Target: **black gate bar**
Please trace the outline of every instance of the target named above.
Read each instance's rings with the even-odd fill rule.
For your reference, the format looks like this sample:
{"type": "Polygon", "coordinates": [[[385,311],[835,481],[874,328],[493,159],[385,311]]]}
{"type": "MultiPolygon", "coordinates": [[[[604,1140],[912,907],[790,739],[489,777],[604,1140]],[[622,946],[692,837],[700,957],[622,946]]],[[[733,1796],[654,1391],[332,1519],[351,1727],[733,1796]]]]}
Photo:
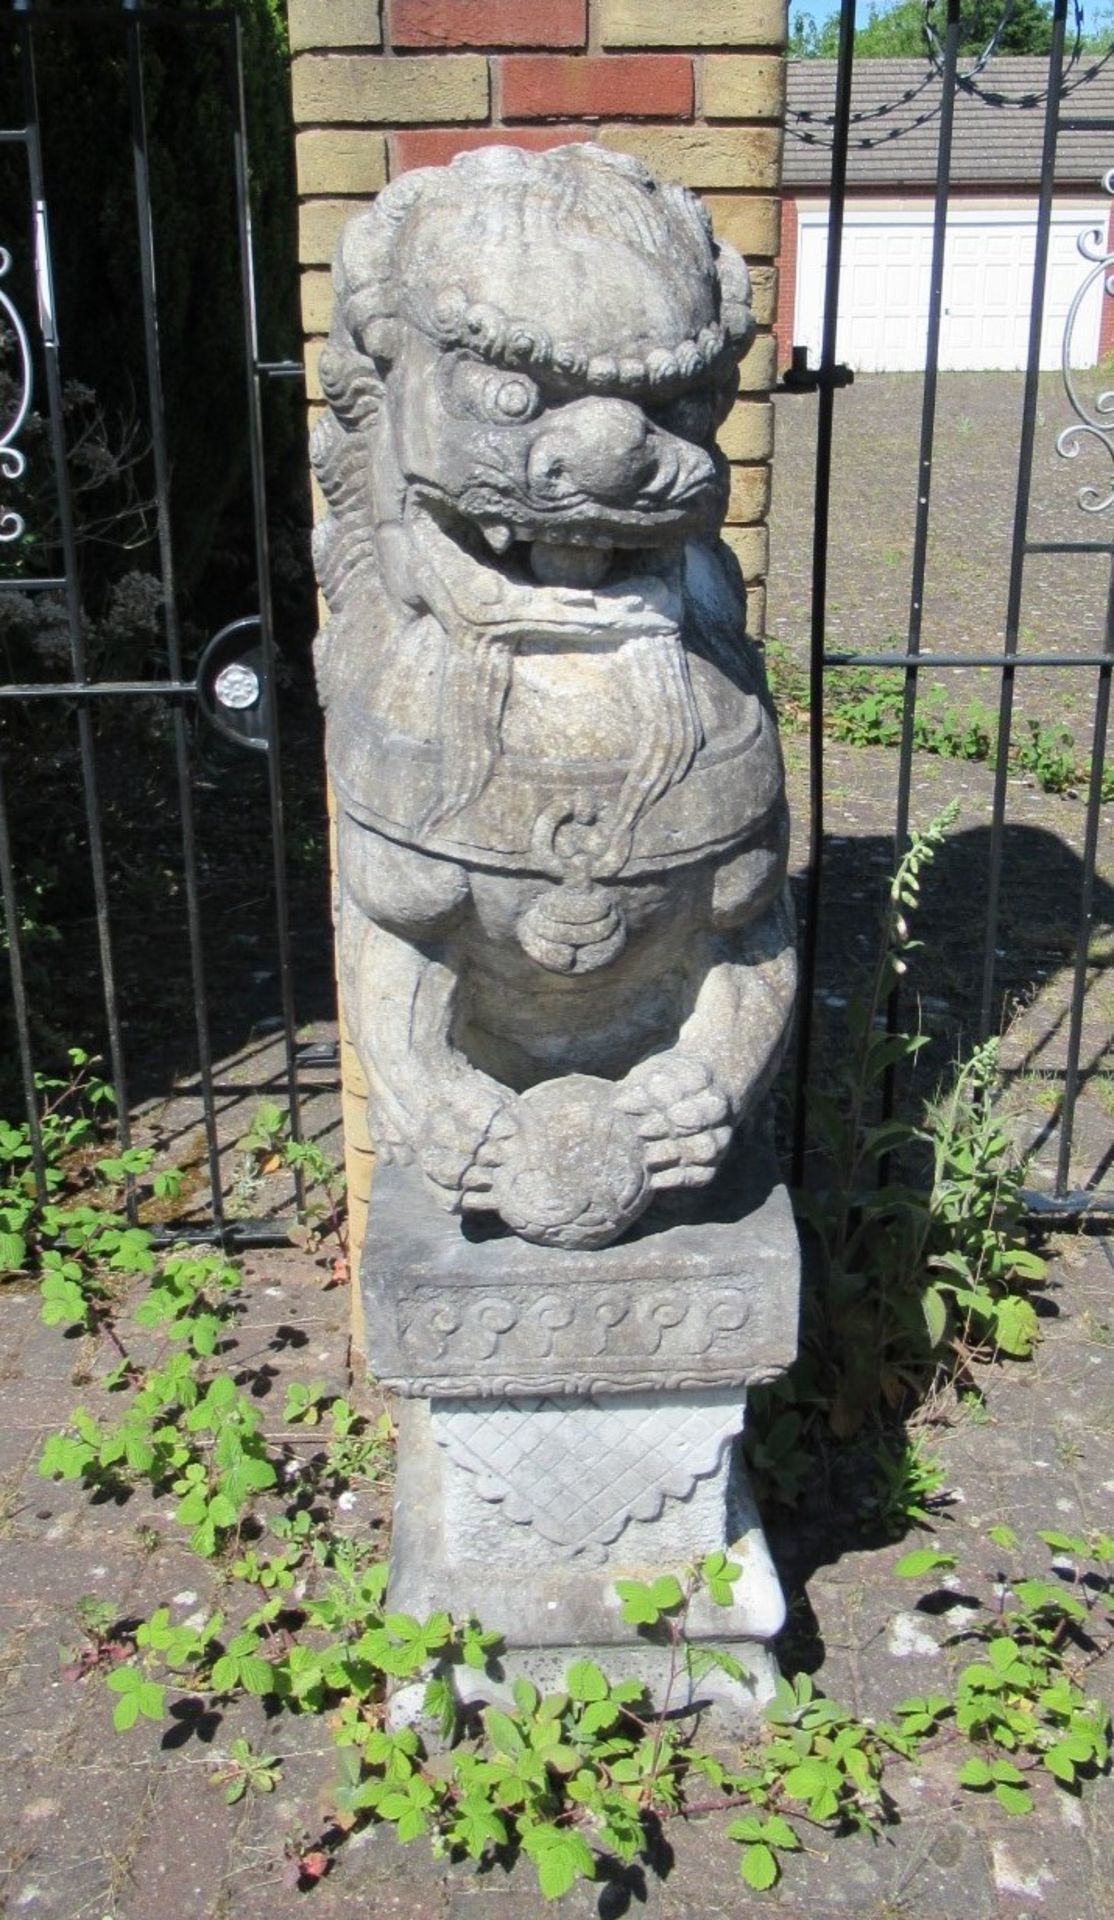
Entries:
{"type": "MultiPolygon", "coordinates": [[[[216,1235],[239,1244],[276,1244],[288,1234],[282,1222],[230,1220],[224,1214],[187,722],[184,700],[195,700],[220,725],[206,681],[208,659],[219,642],[257,626],[261,725],[243,744],[265,749],[280,992],[290,1135],[302,1140],[299,1068],[326,1063],[323,1051],[298,1046],[290,940],[264,457],[263,381],[304,378],[302,362],[259,355],[241,22],[233,7],[197,11],[124,0],[116,6],[34,5],[32,0],[13,0],[15,34],[23,71],[23,127],[0,129],[0,144],[23,146],[27,156],[34,223],[40,342],[46,373],[46,411],[59,512],[62,571],[58,576],[0,580],[0,591],[64,594],[70,638],[70,678],[65,681],[0,684],[0,701],[61,700],[76,710],[110,1063],[121,1146],[127,1148],[131,1135],[92,723],[92,703],[111,698],[159,699],[170,703],[198,1062],[212,1208],[212,1226],[186,1228],[189,1237],[216,1235]],[[146,681],[90,679],[86,669],[78,575],[77,541],[63,420],[60,346],[55,318],[35,64],[34,29],[40,24],[121,29],[125,37],[141,304],[168,677],[146,681]],[[169,509],[170,467],[159,343],[154,216],[149,168],[143,37],[148,26],[193,29],[199,24],[220,34],[224,48],[241,298],[258,615],[231,623],[210,644],[193,680],[184,676],[169,509]]],[[[46,1192],[20,921],[3,788],[0,782],[0,891],[10,952],[13,1002],[34,1166],[40,1194],[46,1192]]],[[[296,1208],[305,1213],[305,1175],[300,1167],[291,1170],[296,1208]]],[[[136,1218],[135,1182],[128,1180],[128,1216],[136,1218]]]]}
{"type": "Polygon", "coordinates": [[[1014,659],[1018,651],[1024,565],[1036,424],[1040,353],[1044,317],[1045,283],[1048,259],[1068,0],[1054,0],[1052,35],[1044,129],[1027,358],[1004,643],[1007,662],[1003,665],[999,701],[998,754],[993,795],[988,882],[987,926],[979,1020],[979,1033],[985,1038],[991,1026],[1006,800],[1007,761],[1011,735],[1014,686],[1014,659]]]}
{"type": "MultiPolygon", "coordinates": [[[[1098,672],[1081,866],[1081,887],[1054,1193],[1026,1195],[1033,1215],[1074,1218],[1114,1213],[1114,1191],[1068,1191],[1076,1103],[1081,1081],[1080,1056],[1114,657],[1114,541],[1029,539],[1028,528],[1057,141],[1060,130],[1114,131],[1114,118],[1064,113],[1067,12],[1078,0],[1054,0],[1042,142],[1042,167],[1003,647],[1001,653],[939,652],[922,645],[954,103],[956,91],[975,77],[958,73],[960,0],[948,0],[943,42],[932,36],[941,87],[938,156],[908,623],[905,647],[899,650],[829,648],[826,642],[827,553],[835,389],[851,378],[836,362],[842,227],[846,205],[856,0],[841,0],[834,111],[821,365],[809,374],[804,348],[793,348],[794,367],[782,385],[786,392],[818,391],[809,665],[810,731],[810,826],[794,1106],[792,1178],[800,1183],[804,1167],[822,887],[824,816],[823,703],[826,671],[848,668],[894,669],[904,676],[895,826],[895,858],[900,860],[907,846],[918,683],[923,672],[941,668],[990,669],[999,672],[998,737],[990,829],[988,901],[978,1026],[985,1038],[992,1024],[1014,688],[1017,669],[1094,669],[1098,672]],[[1024,564],[1030,554],[1083,555],[1105,555],[1111,568],[1104,633],[1099,649],[1075,653],[1019,651],[1024,564]]],[[[884,1107],[892,1103],[893,1074],[884,1088],[884,1107]]],[[[886,1019],[896,1025],[896,1000],[891,996],[886,1019]]],[[[1105,183],[1114,192],[1114,169],[1105,183]]]]}
{"type": "MultiPolygon", "coordinates": [[[[174,682],[182,681],[182,659],[170,514],[170,467],[158,327],[155,244],[138,0],[125,0],[129,106],[131,122],[142,310],[156,503],[157,531],[168,667],[174,682]]],[[[186,916],[203,1116],[214,1223],[219,1232],[224,1223],[220,1154],[213,1089],[212,1056],[199,897],[193,794],[185,711],[177,700],[171,708],[186,901],[186,916]]]]}
{"type": "MultiPolygon", "coordinates": [[[[60,351],[53,296],[48,214],[39,123],[34,39],[29,0],[16,0],[15,8],[24,96],[25,140],[33,207],[40,334],[47,390],[47,409],[65,579],[64,588],[73,679],[81,685],[88,681],[79,593],[76,533],[63,420],[60,351]]],[[[116,1103],[116,1120],[121,1146],[126,1151],[132,1141],[109,907],[101,811],[90,710],[81,702],[76,717],[100,959],[111,1074],[116,1103]]],[[[21,1022],[20,1045],[21,1061],[31,1059],[26,999],[17,1010],[17,1022],[21,1022]]],[[[127,1177],[126,1208],[131,1220],[137,1219],[134,1179],[127,1177]]],[[[45,1178],[39,1185],[40,1198],[46,1198],[45,1178]]],[[[34,1080],[24,1092],[35,1098],[34,1080]]]]}
{"type": "Polygon", "coordinates": [[[807,1134],[807,1113],[818,946],[824,831],[824,780],[822,718],[826,633],[828,548],[835,390],[840,383],[837,365],[837,331],[843,219],[845,210],[856,0],[841,0],[825,287],[825,302],[820,364],[814,382],[819,397],[816,445],[809,672],[810,700],[809,776],[810,780],[809,851],[797,1034],[791,1178],[796,1186],[802,1183],[807,1134]]]}

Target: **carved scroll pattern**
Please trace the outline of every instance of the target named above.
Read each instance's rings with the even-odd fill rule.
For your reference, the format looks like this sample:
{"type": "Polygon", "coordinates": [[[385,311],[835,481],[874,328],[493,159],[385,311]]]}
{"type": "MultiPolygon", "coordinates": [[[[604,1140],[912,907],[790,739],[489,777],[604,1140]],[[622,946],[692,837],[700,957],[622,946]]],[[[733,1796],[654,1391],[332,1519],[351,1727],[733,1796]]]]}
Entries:
{"type": "Polygon", "coordinates": [[[479,1300],[470,1288],[422,1288],[402,1297],[398,1305],[399,1338],[403,1357],[427,1368],[448,1360],[455,1371],[497,1360],[509,1369],[540,1362],[590,1370],[594,1364],[620,1354],[628,1364],[651,1359],[666,1350],[676,1361],[736,1353],[753,1308],[753,1290],[726,1280],[686,1293],[674,1286],[655,1288],[608,1285],[543,1292],[523,1286],[487,1293],[479,1300]]]}

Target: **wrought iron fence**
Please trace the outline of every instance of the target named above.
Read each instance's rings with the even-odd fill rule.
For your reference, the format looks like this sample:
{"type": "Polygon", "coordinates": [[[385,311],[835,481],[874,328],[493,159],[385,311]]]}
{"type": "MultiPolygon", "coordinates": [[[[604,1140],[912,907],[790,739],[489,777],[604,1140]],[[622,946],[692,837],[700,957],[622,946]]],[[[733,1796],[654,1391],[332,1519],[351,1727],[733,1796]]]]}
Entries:
{"type": "MultiPolygon", "coordinates": [[[[783,390],[817,392],[817,420],[810,630],[809,847],[803,937],[802,991],[795,1078],[793,1162],[795,1178],[802,1178],[808,1143],[808,1112],[813,1069],[819,944],[828,910],[824,891],[828,826],[825,791],[824,705],[826,692],[846,669],[867,669],[900,677],[902,700],[893,842],[895,865],[908,841],[918,698],[926,671],[993,667],[998,677],[997,750],[992,796],[978,1006],[973,1025],[981,1039],[991,1035],[995,1020],[1005,837],[1009,813],[1008,763],[1017,677],[1087,670],[1094,672],[1090,754],[1076,909],[1071,994],[1055,1174],[1048,1191],[1029,1193],[1034,1213],[1080,1217],[1114,1212],[1114,1190],[1098,1181],[1074,1188],[1069,1179],[1081,1077],[1081,1046],[1100,839],[1114,649],[1114,537],[1077,539],[1037,539],[1030,529],[1030,495],[1038,421],[1038,386],[1058,139],[1068,129],[1114,135],[1114,120],[1068,110],[1069,12],[1078,35],[1081,17],[1077,0],[1054,0],[1045,97],[1028,341],[1001,652],[996,655],[939,645],[926,646],[923,614],[931,519],[946,240],[953,187],[951,166],[955,102],[960,89],[972,87],[986,59],[960,63],[960,0],[946,0],[943,35],[932,26],[933,0],[925,4],[932,62],[940,74],[936,178],[909,605],[903,646],[852,650],[833,647],[829,637],[830,508],[840,392],[852,376],[837,358],[842,242],[847,212],[856,0],[842,0],[834,109],[831,119],[831,181],[822,347],[815,371],[800,352],[783,390]],[[1022,643],[1026,563],[1035,555],[1056,555],[1065,566],[1081,555],[1106,555],[1110,568],[1103,635],[1098,649],[1052,650],[1022,643]]],[[[1085,441],[1114,456],[1114,394],[1105,390],[1089,405],[1071,372],[1072,331],[1080,309],[1097,279],[1107,295],[1114,294],[1114,260],[1103,233],[1081,235],[1082,280],[1068,317],[1062,355],[1065,392],[1078,418],[1059,435],[1059,451],[1071,458],[1085,441]]],[[[1081,512],[1096,514],[1114,508],[1114,490],[1084,485],[1078,494],[1081,512]]],[[[891,1027],[901,1018],[896,994],[888,1006],[891,1027]]],[[[1102,1157],[1100,1170],[1109,1173],[1110,1153],[1102,1157]]],[[[1114,170],[1104,182],[1114,192],[1114,170]]]]}
{"type": "MultiPolygon", "coordinates": [[[[207,1190],[200,1226],[247,1242],[275,1237],[275,1223],[229,1218],[226,1212],[228,1138],[221,1133],[212,1030],[212,971],[205,938],[195,785],[198,724],[206,722],[263,764],[265,775],[271,933],[281,1012],[283,1069],[274,1090],[288,1112],[291,1137],[302,1135],[301,1077],[320,1054],[299,1045],[292,954],[265,449],[268,396],[278,383],[301,380],[301,361],[265,358],[260,342],[241,21],[233,9],[142,8],[133,0],[116,7],[39,7],[19,0],[0,24],[0,51],[19,111],[0,131],[0,151],[25,157],[27,200],[22,216],[9,204],[0,263],[0,306],[8,337],[10,398],[0,440],[0,486],[20,481],[27,468],[22,442],[35,401],[51,476],[55,566],[27,569],[25,514],[6,504],[0,524],[0,596],[61,596],[66,639],[64,672],[14,675],[0,685],[0,716],[46,711],[58,737],[76,727],[106,1052],[122,1147],[132,1142],[131,1068],[117,962],[117,930],[105,842],[102,767],[114,748],[112,728],[97,730],[104,713],[156,709],[170,742],[181,900],[188,964],[192,1043],[207,1190]],[[161,658],[131,680],[91,670],[83,599],[80,516],[66,426],[67,364],[56,294],[55,224],[39,86],[44,36],[62,33],[112,41],[125,77],[134,220],[128,282],[140,307],[143,366],[134,374],[143,418],[143,463],[150,480],[162,634],[161,658]],[[228,622],[204,645],[184,641],[172,502],[174,449],[168,435],[158,287],[158,196],[152,182],[148,75],[154,34],[159,58],[191,58],[201,38],[217,51],[223,91],[216,130],[232,208],[230,231],[242,336],[243,416],[229,430],[246,436],[254,578],[246,595],[251,611],[228,622]],[[17,269],[32,306],[21,311],[14,283],[17,269]]],[[[29,987],[21,861],[9,830],[12,781],[23,789],[37,777],[26,747],[15,751],[0,758],[0,879],[17,1051],[36,1177],[45,1196],[46,1178],[37,1081],[47,981],[36,998],[29,987]]],[[[294,1168],[294,1204],[304,1205],[303,1175],[294,1168]]]]}
{"type": "MultiPolygon", "coordinates": [[[[152,703],[167,717],[177,813],[193,1051],[206,1172],[206,1215],[196,1228],[248,1241],[282,1235],[283,1223],[229,1217],[227,1151],[213,1047],[211,940],[206,938],[195,778],[199,724],[233,740],[265,770],[271,940],[278,985],[282,1067],[274,1089],[300,1138],[306,1071],[335,1064],[333,1051],[299,1044],[292,941],[264,436],[269,393],[302,374],[299,361],[265,358],[259,338],[241,26],[234,11],[149,7],[41,7],[20,0],[0,22],[0,49],[14,61],[23,105],[16,124],[0,127],[0,148],[24,155],[28,182],[23,235],[0,233],[0,317],[16,372],[0,434],[0,483],[17,484],[26,471],[23,444],[35,392],[39,397],[55,492],[57,564],[34,573],[2,566],[26,535],[20,510],[0,501],[0,595],[60,596],[66,641],[64,674],[12,675],[0,685],[0,715],[47,709],[59,728],[74,726],[95,925],[98,988],[123,1145],[129,1142],[129,1051],[117,967],[118,930],[105,846],[97,714],[152,703]],[[150,673],[117,679],[91,669],[65,411],[63,325],[57,310],[49,185],[37,83],[38,38],[49,29],[117,36],[123,56],[135,207],[134,273],[142,320],[144,402],[163,626],[162,658],[150,673]],[[234,204],[255,604],[197,647],[183,639],[172,499],[174,479],[159,328],[157,197],[152,185],[146,81],[149,35],[166,33],[190,47],[192,35],[212,35],[223,49],[228,178],[234,204]]],[[[1080,125],[1114,135],[1114,122],[1068,112],[1063,80],[1070,0],[1054,0],[1029,332],[1001,651],[996,655],[925,644],[924,603],[930,532],[954,101],[974,71],[961,66],[959,0],[950,0],[934,56],[941,78],[929,300],[908,615],[901,647],[836,649],[829,639],[830,505],[840,392],[849,377],[837,358],[842,231],[846,212],[856,0],[843,0],[832,134],[831,187],[823,337],[818,368],[786,379],[785,388],[816,392],[817,420],[810,626],[809,846],[803,936],[803,981],[794,1096],[794,1172],[800,1179],[807,1149],[820,940],[825,925],[828,815],[823,717],[825,693],[846,670],[868,668],[899,677],[902,703],[892,843],[899,858],[909,833],[918,701],[926,672],[993,665],[998,677],[998,749],[991,804],[976,1030],[992,1029],[1010,789],[1006,771],[1018,676],[1085,670],[1095,675],[1089,781],[1085,805],[1057,1162],[1051,1193],[1032,1194],[1034,1208],[1070,1215],[1110,1212],[1114,1194],[1098,1181],[1076,1192],[1069,1179],[1080,1076],[1089,935],[1094,911],[1114,647],[1114,539],[1042,540],[1030,528],[1030,487],[1038,424],[1038,377],[1058,135],[1080,125]],[[1111,578],[1102,643],[1096,650],[1055,651],[1022,642],[1026,563],[1037,555],[1107,557],[1111,578]]],[[[45,1181],[37,1092],[36,992],[28,981],[22,872],[12,841],[5,785],[35,778],[25,759],[0,752],[0,879],[18,1064],[39,1181],[45,1181]]],[[[1076,417],[1060,437],[1066,456],[1084,442],[1114,451],[1114,396],[1087,403],[1071,376],[1070,331],[1088,289],[1084,281],[1068,318],[1065,387],[1076,417]]],[[[1090,244],[1088,275],[1107,288],[1114,266],[1101,237],[1090,244]]],[[[1114,511],[1114,494],[1083,488],[1080,511],[1114,511]]],[[[293,1205],[304,1205],[301,1175],[294,1174],[293,1205]]]]}

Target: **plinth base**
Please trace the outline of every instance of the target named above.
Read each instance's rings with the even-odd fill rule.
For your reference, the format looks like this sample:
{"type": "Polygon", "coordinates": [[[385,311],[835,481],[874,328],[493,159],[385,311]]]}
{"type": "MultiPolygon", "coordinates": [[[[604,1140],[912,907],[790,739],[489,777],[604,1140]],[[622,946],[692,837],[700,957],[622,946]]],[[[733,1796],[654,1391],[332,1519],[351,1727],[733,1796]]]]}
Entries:
{"type": "MultiPolygon", "coordinates": [[[[461,1705],[509,1702],[513,1680],[523,1674],[544,1692],[560,1687],[573,1660],[594,1658],[612,1681],[636,1678],[658,1709],[708,1711],[724,1734],[743,1727],[771,1696],[778,1671],[769,1645],[786,1617],[783,1595],[757,1515],[738,1446],[746,1400],[741,1392],[702,1395],[693,1392],[523,1403],[410,1402],[402,1409],[389,1608],[423,1618],[441,1608],[500,1634],[504,1650],[489,1672],[453,1669],[461,1705]],[[699,1592],[688,1612],[684,1637],[690,1648],[723,1647],[747,1672],[742,1682],[714,1668],[693,1678],[674,1661],[669,1644],[626,1624],[614,1583],[625,1578],[648,1581],[670,1571],[684,1584],[693,1565],[718,1549],[742,1567],[730,1607],[720,1608],[699,1592]],[[514,1491],[500,1484],[497,1457],[515,1444],[516,1433],[537,1438],[537,1446],[514,1462],[514,1491]],[[575,1497],[575,1474],[583,1475],[582,1498],[575,1497]]],[[[423,1686],[412,1683],[393,1695],[389,1715],[395,1726],[420,1720],[423,1686]]]]}
{"type": "MultiPolygon", "coordinates": [[[[389,1167],[377,1179],[361,1273],[372,1370],[406,1397],[400,1420],[398,1489],[388,1605],[421,1618],[443,1610],[500,1634],[506,1653],[495,1675],[458,1671],[463,1701],[504,1698],[518,1673],[551,1690],[574,1658],[593,1657],[613,1680],[636,1677],[660,1706],[710,1705],[726,1729],[751,1718],[771,1694],[776,1672],[769,1645],[784,1620],[784,1601],[753,1503],[739,1448],[748,1387],[777,1376],[796,1352],[800,1254],[792,1214],[764,1126],[745,1129],[714,1185],[685,1208],[649,1213],[623,1240],[601,1250],[574,1252],[532,1246],[505,1232],[477,1230],[436,1209],[412,1170],[389,1167]],[[614,1582],[674,1573],[681,1582],[713,1551],[727,1552],[743,1569],[727,1609],[698,1594],[684,1628],[689,1645],[723,1646],[749,1671],[746,1685],[710,1669],[695,1687],[670,1683],[670,1647],[625,1624],[614,1582]]],[[[399,1690],[390,1709],[397,1723],[420,1717],[422,1689],[416,1685],[399,1690]]]]}

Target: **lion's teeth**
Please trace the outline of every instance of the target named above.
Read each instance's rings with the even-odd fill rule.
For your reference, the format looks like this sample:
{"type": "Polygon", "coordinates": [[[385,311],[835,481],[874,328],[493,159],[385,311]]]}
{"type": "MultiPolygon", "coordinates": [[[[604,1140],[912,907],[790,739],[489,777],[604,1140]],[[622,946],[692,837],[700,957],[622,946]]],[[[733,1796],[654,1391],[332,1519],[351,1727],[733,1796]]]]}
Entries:
{"type": "Polygon", "coordinates": [[[535,579],[545,584],[588,589],[600,585],[609,570],[612,557],[612,548],[589,547],[551,541],[538,538],[531,543],[530,564],[535,579]]]}
{"type": "Polygon", "coordinates": [[[492,525],[485,526],[483,530],[485,539],[494,552],[499,555],[505,554],[514,539],[511,529],[503,523],[497,523],[492,525]]]}

